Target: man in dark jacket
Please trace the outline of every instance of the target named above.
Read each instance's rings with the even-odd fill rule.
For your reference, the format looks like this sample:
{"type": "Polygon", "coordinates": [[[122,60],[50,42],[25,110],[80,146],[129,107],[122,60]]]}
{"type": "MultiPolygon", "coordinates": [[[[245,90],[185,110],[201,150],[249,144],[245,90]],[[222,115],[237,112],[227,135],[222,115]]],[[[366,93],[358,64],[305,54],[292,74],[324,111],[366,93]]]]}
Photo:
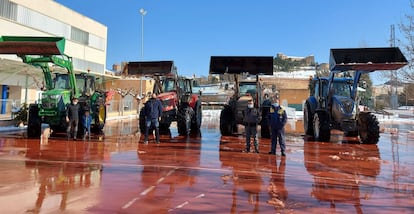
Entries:
{"type": "Polygon", "coordinates": [[[67,106],[66,114],[67,130],[67,137],[69,140],[72,136],[74,141],[76,141],[77,133],[78,132],[79,116],[80,105],[78,103],[78,98],[74,97],[72,99],[72,103],[67,106]]]}
{"type": "Polygon", "coordinates": [[[265,92],[264,97],[262,104],[262,116],[261,114],[262,119],[260,123],[261,127],[261,137],[264,138],[270,138],[270,132],[269,119],[268,121],[271,105],[272,104],[267,93],[266,94],[265,92]]]}
{"type": "Polygon", "coordinates": [[[157,94],[153,92],[151,99],[148,100],[145,104],[144,108],[145,118],[145,122],[146,122],[144,143],[148,145],[148,134],[151,127],[155,128],[156,142],[158,144],[160,143],[159,128],[159,122],[162,112],[162,105],[161,101],[157,98],[157,94]]]}
{"type": "Polygon", "coordinates": [[[280,147],[282,156],[285,156],[285,134],[284,127],[287,121],[287,115],[285,110],[280,106],[278,97],[276,98],[270,109],[269,119],[270,123],[271,135],[271,151],[268,153],[274,155],[276,154],[276,150],[277,140],[279,143],[280,147]]]}
{"type": "Polygon", "coordinates": [[[247,108],[244,112],[244,115],[243,122],[245,126],[246,138],[246,147],[245,152],[250,152],[251,138],[253,138],[255,151],[257,153],[259,153],[259,144],[257,138],[257,127],[259,119],[258,113],[257,109],[254,108],[254,103],[252,99],[248,100],[248,104],[247,108]]]}

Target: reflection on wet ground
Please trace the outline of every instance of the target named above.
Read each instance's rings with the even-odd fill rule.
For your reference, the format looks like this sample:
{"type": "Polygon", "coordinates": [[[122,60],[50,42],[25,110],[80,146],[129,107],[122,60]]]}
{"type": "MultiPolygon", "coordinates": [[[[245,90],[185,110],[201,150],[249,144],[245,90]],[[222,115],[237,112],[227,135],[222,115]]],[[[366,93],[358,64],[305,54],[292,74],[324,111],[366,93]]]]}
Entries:
{"type": "Polygon", "coordinates": [[[414,186],[413,177],[414,157],[414,137],[409,132],[396,134],[382,133],[378,145],[359,145],[354,138],[346,138],[339,132],[332,132],[332,141],[328,143],[316,142],[309,138],[294,133],[287,136],[287,157],[275,156],[266,154],[270,149],[270,139],[260,139],[260,154],[240,152],[244,149],[244,138],[241,134],[232,136],[221,136],[217,127],[217,118],[206,117],[203,121],[202,131],[189,137],[178,136],[176,127],[161,135],[161,144],[157,145],[152,141],[147,145],[142,144],[142,136],[137,131],[137,121],[133,119],[110,121],[105,129],[105,136],[93,136],[91,140],[81,141],[67,141],[61,136],[52,136],[48,139],[27,139],[18,135],[0,135],[0,210],[4,213],[157,213],[349,213],[412,213],[414,209],[414,186]]]}

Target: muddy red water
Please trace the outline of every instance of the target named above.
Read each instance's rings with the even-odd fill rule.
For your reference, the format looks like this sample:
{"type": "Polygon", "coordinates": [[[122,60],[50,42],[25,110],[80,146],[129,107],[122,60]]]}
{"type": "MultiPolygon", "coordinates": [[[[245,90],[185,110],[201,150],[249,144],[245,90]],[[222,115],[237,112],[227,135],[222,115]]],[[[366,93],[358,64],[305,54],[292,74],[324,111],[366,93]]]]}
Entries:
{"type": "Polygon", "coordinates": [[[214,121],[207,118],[203,123],[201,133],[186,137],[179,136],[173,126],[170,131],[161,135],[161,144],[157,145],[152,141],[147,145],[142,144],[142,136],[135,133],[137,129],[137,121],[132,119],[108,122],[104,136],[93,136],[91,140],[68,141],[58,136],[47,139],[27,139],[18,134],[0,134],[0,213],[414,213],[414,137],[410,133],[382,134],[378,145],[361,145],[334,132],[330,143],[315,142],[296,133],[287,135],[287,157],[280,157],[280,149],[277,156],[268,155],[270,141],[266,139],[260,139],[260,154],[240,152],[244,149],[244,139],[242,134],[222,138],[214,121]]]}

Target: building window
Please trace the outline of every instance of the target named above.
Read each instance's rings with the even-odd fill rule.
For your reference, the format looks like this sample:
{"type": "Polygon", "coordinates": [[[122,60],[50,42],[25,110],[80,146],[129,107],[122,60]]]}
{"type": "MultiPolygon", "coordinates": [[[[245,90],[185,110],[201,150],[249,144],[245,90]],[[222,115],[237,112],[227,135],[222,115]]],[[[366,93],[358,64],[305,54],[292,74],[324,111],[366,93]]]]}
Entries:
{"type": "Polygon", "coordinates": [[[0,16],[4,17],[11,20],[16,21],[17,17],[17,6],[15,3],[11,2],[8,0],[0,0],[0,16]]]}
{"type": "Polygon", "coordinates": [[[89,43],[89,33],[77,28],[72,26],[71,29],[71,40],[78,42],[84,45],[88,45],[89,43]]]}

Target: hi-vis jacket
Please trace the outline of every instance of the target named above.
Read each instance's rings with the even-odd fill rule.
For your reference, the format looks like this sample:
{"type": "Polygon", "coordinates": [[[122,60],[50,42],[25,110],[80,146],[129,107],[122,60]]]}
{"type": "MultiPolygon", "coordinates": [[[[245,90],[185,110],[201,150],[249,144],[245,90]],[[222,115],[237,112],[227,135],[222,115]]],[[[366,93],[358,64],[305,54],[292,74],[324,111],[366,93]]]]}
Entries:
{"type": "Polygon", "coordinates": [[[283,129],[287,121],[287,115],[285,110],[280,106],[276,107],[272,105],[270,109],[269,119],[270,123],[271,129],[283,129]]]}

